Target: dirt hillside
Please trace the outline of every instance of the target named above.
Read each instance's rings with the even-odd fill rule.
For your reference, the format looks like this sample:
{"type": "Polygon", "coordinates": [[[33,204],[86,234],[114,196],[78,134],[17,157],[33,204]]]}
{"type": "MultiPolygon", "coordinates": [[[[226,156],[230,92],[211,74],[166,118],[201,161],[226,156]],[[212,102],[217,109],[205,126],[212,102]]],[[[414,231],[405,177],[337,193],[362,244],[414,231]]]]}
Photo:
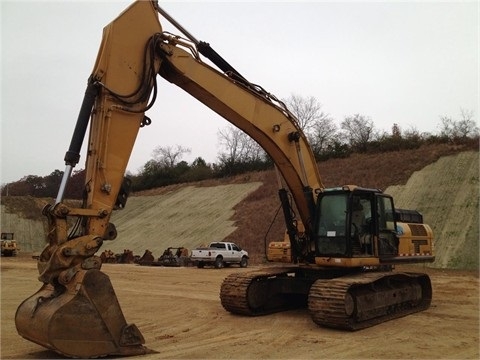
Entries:
{"type": "MultiPolygon", "coordinates": [[[[114,241],[105,243],[100,250],[110,249],[118,254],[125,249],[133,250],[136,255],[142,255],[147,248],[157,257],[169,246],[184,246],[190,249],[202,244],[221,239],[234,241],[248,250],[252,257],[251,263],[260,263],[264,260],[265,244],[283,237],[284,227],[281,212],[275,217],[279,208],[275,175],[272,170],[244,175],[235,178],[204,182],[192,185],[177,185],[148,191],[130,197],[125,209],[114,213],[111,221],[117,226],[118,238],[114,241]]],[[[333,159],[319,164],[325,187],[349,183],[385,189],[395,197],[397,207],[417,209],[423,213],[425,222],[431,225],[435,233],[437,260],[433,266],[466,269],[478,269],[478,236],[479,162],[478,151],[460,151],[456,148],[445,146],[432,146],[413,150],[381,154],[353,155],[345,159],[333,159]]],[[[44,245],[44,219],[40,214],[41,204],[47,201],[41,199],[8,197],[2,198],[1,231],[14,232],[23,252],[40,252],[44,245]]]]}
{"type": "Polygon", "coordinates": [[[405,185],[387,187],[386,192],[393,196],[397,207],[403,208],[416,209],[424,215],[424,222],[430,225],[434,231],[435,239],[435,252],[436,258],[434,266],[441,268],[448,268],[479,269],[479,153],[471,151],[441,158],[436,162],[413,174],[405,185]]]}
{"type": "Polygon", "coordinates": [[[260,186],[261,182],[251,182],[243,184],[221,185],[213,187],[201,187],[188,186],[162,195],[144,196],[136,196],[129,199],[125,209],[114,213],[111,220],[117,226],[118,236],[116,240],[104,243],[104,248],[120,254],[125,249],[129,249],[140,255],[147,249],[153,252],[155,256],[159,257],[168,246],[181,246],[191,249],[213,241],[220,241],[236,229],[233,219],[234,213],[233,207],[249,194],[260,186]]]}
{"type": "Polygon", "coordinates": [[[46,200],[38,199],[31,197],[2,197],[1,210],[1,232],[13,232],[17,241],[20,250],[26,252],[33,252],[38,251],[43,247],[44,243],[46,228],[46,222],[42,220],[41,211],[43,204],[46,200]]]}

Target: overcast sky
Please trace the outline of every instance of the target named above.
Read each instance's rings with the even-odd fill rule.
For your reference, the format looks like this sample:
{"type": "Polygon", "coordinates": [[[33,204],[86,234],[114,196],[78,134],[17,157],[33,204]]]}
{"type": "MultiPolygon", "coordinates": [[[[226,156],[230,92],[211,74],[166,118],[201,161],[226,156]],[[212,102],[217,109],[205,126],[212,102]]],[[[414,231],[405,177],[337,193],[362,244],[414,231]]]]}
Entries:
{"type": "MultiPolygon", "coordinates": [[[[458,120],[461,109],[472,110],[478,122],[479,108],[479,2],[399,2],[395,1],[373,2],[244,2],[167,1],[159,3],[165,10],[199,40],[206,41],[248,80],[261,86],[283,100],[294,94],[304,97],[314,96],[339,125],[344,117],[359,113],[371,118],[378,130],[390,131],[394,122],[403,130],[416,129],[421,132],[438,132],[439,116],[446,115],[458,120]]],[[[1,109],[1,184],[15,181],[27,175],[46,176],[56,169],[64,170],[63,156],[69,145],[87,82],[95,61],[103,28],[129,5],[130,1],[1,1],[2,68],[1,109]]],[[[183,159],[189,162],[200,156],[208,162],[216,162],[218,151],[218,130],[229,126],[227,122],[181,90],[159,78],[159,94],[156,104],[147,114],[154,122],[141,130],[127,169],[135,174],[151,158],[154,147],[181,145],[191,149],[191,154],[183,159]]],[[[179,33],[161,17],[163,29],[179,33]]],[[[83,155],[77,169],[85,168],[83,155]]]]}

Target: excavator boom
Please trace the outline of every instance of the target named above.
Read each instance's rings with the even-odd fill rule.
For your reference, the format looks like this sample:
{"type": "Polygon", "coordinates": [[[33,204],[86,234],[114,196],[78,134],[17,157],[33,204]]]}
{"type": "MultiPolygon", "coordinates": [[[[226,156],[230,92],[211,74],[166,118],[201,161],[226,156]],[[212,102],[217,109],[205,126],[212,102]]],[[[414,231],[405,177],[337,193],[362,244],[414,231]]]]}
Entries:
{"type": "Polygon", "coordinates": [[[104,28],[102,41],[93,71],[88,80],[87,88],[70,146],[65,156],[66,168],[55,204],[46,206],[43,211],[49,222],[48,244],[41,254],[38,263],[39,279],[43,284],[39,291],[22,303],[17,310],[15,320],[18,333],[27,339],[67,356],[85,358],[112,355],[137,355],[146,353],[143,336],[134,324],[127,324],[108,276],[101,272],[101,260],[95,254],[105,240],[114,239],[116,235],[115,226],[109,222],[112,211],[125,205],[129,184],[123,179],[127,164],[140,127],[150,122],[144,115],[155,83],[159,62],[155,57],[155,45],[150,42],[152,35],[162,32],[154,2],[138,1],[125,10],[117,19],[104,28]],[[90,129],[85,167],[86,175],[83,205],[80,209],[68,207],[63,202],[63,194],[73,167],[78,163],[88,124],[90,129]],[[77,218],[77,224],[70,232],[66,218],[77,218]]]}

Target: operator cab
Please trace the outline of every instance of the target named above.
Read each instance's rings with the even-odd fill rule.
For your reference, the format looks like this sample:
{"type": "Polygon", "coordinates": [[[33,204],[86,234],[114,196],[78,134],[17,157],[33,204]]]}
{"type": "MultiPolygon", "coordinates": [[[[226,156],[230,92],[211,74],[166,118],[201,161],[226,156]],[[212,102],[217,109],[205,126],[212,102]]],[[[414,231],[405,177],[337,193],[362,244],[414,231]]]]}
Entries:
{"type": "Polygon", "coordinates": [[[379,258],[394,256],[398,254],[399,239],[396,233],[396,223],[394,215],[394,206],[392,197],[384,194],[380,190],[363,188],[352,186],[345,186],[340,188],[327,189],[318,195],[314,233],[317,264],[321,259],[321,265],[338,266],[357,266],[378,265],[379,258]]]}

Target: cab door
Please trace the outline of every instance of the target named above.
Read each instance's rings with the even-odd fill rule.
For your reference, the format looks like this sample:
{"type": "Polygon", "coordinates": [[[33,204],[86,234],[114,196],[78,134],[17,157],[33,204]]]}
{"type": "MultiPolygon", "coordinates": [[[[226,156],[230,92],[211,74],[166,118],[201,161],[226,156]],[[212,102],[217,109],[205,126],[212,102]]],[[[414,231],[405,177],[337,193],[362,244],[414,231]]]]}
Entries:
{"type": "Polygon", "coordinates": [[[231,244],[226,244],[226,249],[224,256],[224,261],[232,261],[233,257],[233,250],[231,244]]]}
{"type": "Polygon", "coordinates": [[[379,257],[383,257],[396,256],[398,253],[399,240],[396,231],[396,223],[394,213],[394,206],[392,197],[384,194],[378,194],[376,197],[376,231],[378,235],[376,243],[376,251],[379,257]]]}
{"type": "Polygon", "coordinates": [[[239,248],[236,244],[232,244],[232,256],[234,261],[239,261],[240,258],[241,260],[241,248],[239,248]]]}

